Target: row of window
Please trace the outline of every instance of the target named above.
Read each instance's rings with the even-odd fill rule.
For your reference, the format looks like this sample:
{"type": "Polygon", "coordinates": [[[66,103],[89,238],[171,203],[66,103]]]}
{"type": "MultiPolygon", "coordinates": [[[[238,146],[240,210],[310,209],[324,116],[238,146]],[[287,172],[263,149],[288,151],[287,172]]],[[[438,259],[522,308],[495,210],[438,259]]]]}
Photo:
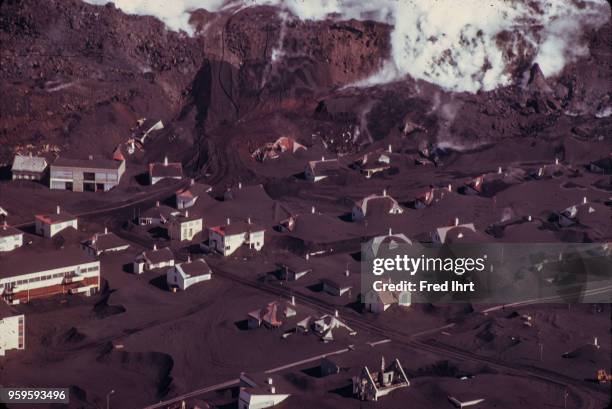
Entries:
{"type": "MultiPolygon", "coordinates": [[[[0,283],[0,290],[4,287],[11,288],[16,285],[21,285],[58,278],[69,276],[75,276],[74,271],[70,270],[49,275],[34,277],[30,279],[21,280],[17,280],[10,282],[4,283],[0,283]]],[[[89,272],[98,271],[98,266],[94,266],[90,267],[81,269],[81,273],[89,272]]]]}

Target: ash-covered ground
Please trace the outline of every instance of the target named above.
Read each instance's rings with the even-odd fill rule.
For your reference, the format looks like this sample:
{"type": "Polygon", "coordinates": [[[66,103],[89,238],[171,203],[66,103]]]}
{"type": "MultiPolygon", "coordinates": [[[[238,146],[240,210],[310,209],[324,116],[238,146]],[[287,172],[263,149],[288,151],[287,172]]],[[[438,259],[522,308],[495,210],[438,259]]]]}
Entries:
{"type": "MultiPolygon", "coordinates": [[[[356,301],[360,279],[358,251],[361,241],[392,231],[425,242],[437,227],[451,225],[455,219],[476,225],[475,240],[490,242],[547,243],[563,242],[604,243],[612,240],[612,23],[608,22],[566,31],[589,51],[566,61],[560,72],[547,76],[534,59],[535,50],[519,52],[507,71],[512,81],[491,90],[458,91],[407,75],[389,82],[372,83],[396,50],[393,25],[380,19],[291,19],[270,5],[214,11],[196,10],[189,16],[192,33],[171,30],[155,17],[127,14],[112,5],[95,6],[78,0],[8,1],[0,3],[0,206],[10,212],[9,222],[23,229],[34,246],[58,250],[107,227],[131,243],[129,251],[102,257],[103,291],[92,298],[58,297],[3,309],[27,314],[27,349],[0,358],[0,385],[71,387],[71,408],[105,408],[107,391],[114,390],[111,408],[139,408],[237,378],[241,372],[265,371],[352,346],[339,359],[347,370],[328,378],[317,375],[318,359],[276,373],[290,387],[292,396],[278,407],[361,408],[450,408],[449,395],[463,400],[486,399],[479,407],[514,408],[603,408],[610,403],[610,387],[593,381],[598,368],[611,372],[611,304],[531,304],[485,312],[490,305],[414,305],[407,309],[395,306],[379,315],[364,312],[356,301]],[[201,254],[199,243],[208,240],[206,231],[190,243],[170,241],[154,229],[134,225],[131,218],[160,202],[169,204],[181,183],[165,182],[149,187],[142,180],[148,164],[166,157],[183,163],[186,175],[214,188],[196,207],[206,227],[249,218],[266,229],[266,244],[261,252],[241,251],[229,258],[206,256],[215,278],[178,294],[167,290],[164,270],[135,277],[128,267],[137,254],[154,243],[171,246],[180,261],[201,254]],[[55,191],[37,182],[9,181],[12,157],[18,153],[57,157],[108,156],[130,137],[143,131],[137,124],[141,118],[164,123],[127,162],[127,172],[118,187],[104,194],[55,191]],[[294,323],[277,330],[243,328],[247,313],[273,300],[285,300],[296,294],[299,317],[337,310],[358,335],[341,332],[331,344],[311,335],[280,336],[294,323]],[[367,406],[352,396],[350,379],[365,365],[376,367],[383,356],[400,359],[412,384],[367,406]],[[80,236],[47,241],[32,234],[33,214],[52,211],[58,203],[80,217],[80,236]],[[349,220],[354,202],[383,190],[405,210],[401,215],[349,220]],[[295,283],[280,283],[272,274],[277,262],[309,253],[325,253],[311,258],[312,273],[295,283]],[[290,138],[308,148],[262,162],[253,157],[257,149],[282,137],[290,138]],[[305,165],[322,157],[340,159],[340,170],[317,184],[303,179],[305,165]],[[391,166],[367,179],[354,165],[366,154],[389,156],[391,166]],[[355,290],[339,298],[323,293],[317,283],[325,278],[348,282],[355,290]],[[559,224],[559,213],[574,205],[587,207],[572,225],[559,224]],[[483,174],[487,182],[483,191],[468,195],[464,187],[483,174]],[[433,187],[436,199],[423,209],[415,208],[414,201],[433,187]],[[288,215],[296,215],[296,228],[287,233],[275,229],[288,215]],[[388,338],[392,341],[372,347],[369,343],[388,338]],[[222,200],[227,189],[234,191],[231,199],[222,200]]],[[[222,408],[237,408],[235,388],[226,387],[194,397],[222,408]]],[[[511,30],[498,37],[499,43],[514,41],[511,30]]]]}

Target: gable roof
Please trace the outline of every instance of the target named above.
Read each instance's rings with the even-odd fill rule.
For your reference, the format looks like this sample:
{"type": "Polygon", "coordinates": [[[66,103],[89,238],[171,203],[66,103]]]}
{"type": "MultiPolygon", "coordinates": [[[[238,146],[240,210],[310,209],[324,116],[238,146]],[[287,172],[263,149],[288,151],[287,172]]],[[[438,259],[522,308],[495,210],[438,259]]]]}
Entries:
{"type": "Polygon", "coordinates": [[[309,161],[307,165],[311,173],[315,176],[328,176],[339,170],[340,166],[338,159],[322,159],[324,160],[309,161]]]}
{"type": "Polygon", "coordinates": [[[146,260],[152,264],[157,264],[174,260],[174,256],[172,251],[169,247],[165,247],[165,248],[153,250],[148,250],[143,252],[142,255],[146,260]]]}
{"type": "Polygon", "coordinates": [[[41,214],[35,215],[35,219],[45,224],[49,224],[49,225],[53,224],[60,223],[67,221],[75,220],[77,217],[67,212],[61,211],[60,212],[45,214],[41,214]]]}
{"type": "Polygon", "coordinates": [[[111,232],[106,233],[97,233],[84,243],[85,245],[97,251],[103,251],[110,250],[126,246],[129,246],[129,243],[119,237],[111,232]]]}
{"type": "Polygon", "coordinates": [[[166,163],[161,163],[153,163],[149,164],[149,173],[151,177],[182,177],[183,175],[182,164],[179,162],[166,163]]]}
{"type": "Polygon", "coordinates": [[[122,161],[115,160],[102,158],[84,159],[76,159],[72,158],[58,157],[52,164],[51,166],[71,167],[82,168],[94,168],[107,169],[118,170],[122,163],[122,161]]]}
{"type": "Polygon", "coordinates": [[[189,261],[177,264],[175,268],[180,272],[190,277],[200,276],[202,275],[211,274],[212,272],[209,266],[204,259],[200,258],[192,261],[189,261]]]}
{"type": "Polygon", "coordinates": [[[47,166],[47,162],[44,157],[16,155],[13,160],[12,171],[22,171],[35,172],[39,173],[44,171],[47,166]]]}

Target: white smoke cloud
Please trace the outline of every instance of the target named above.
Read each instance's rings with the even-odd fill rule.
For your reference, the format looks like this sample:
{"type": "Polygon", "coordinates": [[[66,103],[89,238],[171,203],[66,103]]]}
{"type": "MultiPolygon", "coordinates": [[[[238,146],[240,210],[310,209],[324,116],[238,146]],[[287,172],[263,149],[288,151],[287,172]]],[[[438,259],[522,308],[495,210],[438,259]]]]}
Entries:
{"type": "MultiPolygon", "coordinates": [[[[538,63],[546,76],[555,76],[570,62],[589,53],[579,38],[585,29],[601,27],[610,17],[610,8],[606,0],[488,0],[286,0],[114,0],[115,5],[126,13],[156,16],[172,30],[183,30],[192,35],[195,30],[189,24],[190,12],[201,7],[209,11],[220,11],[262,5],[272,5],[303,20],[322,20],[327,18],[373,20],[393,25],[391,60],[383,64],[379,73],[357,84],[365,86],[397,80],[409,75],[414,78],[434,83],[448,90],[473,92],[494,89],[512,82],[517,59],[528,59],[538,63]]],[[[106,4],[107,0],[84,0],[93,4],[106,4]]],[[[277,49],[277,57],[283,54],[277,49]]]]}

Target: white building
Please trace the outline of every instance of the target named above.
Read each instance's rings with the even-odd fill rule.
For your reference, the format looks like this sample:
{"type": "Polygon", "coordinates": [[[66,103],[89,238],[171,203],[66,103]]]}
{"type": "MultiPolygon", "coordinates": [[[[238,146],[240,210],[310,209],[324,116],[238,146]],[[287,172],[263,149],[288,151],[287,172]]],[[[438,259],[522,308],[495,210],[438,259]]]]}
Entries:
{"type": "Polygon", "coordinates": [[[228,224],[221,226],[217,226],[209,228],[209,247],[226,256],[230,255],[243,245],[247,245],[250,249],[254,249],[260,251],[264,244],[264,237],[265,229],[254,224],[250,223],[250,221],[233,223],[228,219],[228,224]]]}
{"type": "Polygon", "coordinates": [[[37,298],[41,298],[59,294],[80,294],[91,295],[99,291],[100,281],[100,262],[80,249],[71,247],[55,251],[41,252],[36,249],[24,248],[8,253],[0,259],[0,295],[8,304],[17,304],[37,298]]]}
{"type": "Polygon", "coordinates": [[[373,289],[365,293],[364,300],[365,307],[367,311],[375,313],[381,313],[385,311],[394,304],[397,304],[401,306],[407,307],[411,305],[411,294],[409,291],[405,291],[397,293],[386,291],[376,291],[373,289]]]}
{"type": "Polygon", "coordinates": [[[202,231],[203,227],[203,219],[194,215],[190,215],[188,209],[182,214],[171,216],[167,223],[167,227],[168,235],[171,240],[188,241],[193,240],[194,236],[202,231]]]}
{"type": "Polygon", "coordinates": [[[90,155],[89,159],[75,159],[58,157],[50,166],[50,178],[49,185],[51,189],[68,190],[76,192],[97,192],[108,191],[118,185],[126,169],[125,160],[115,160],[100,158],[94,158],[90,155]]]}
{"type": "Polygon", "coordinates": [[[450,226],[446,226],[437,228],[432,234],[432,242],[435,244],[445,244],[448,240],[449,232],[450,232],[456,229],[458,235],[462,235],[463,238],[463,231],[477,232],[476,231],[474,224],[470,223],[460,224],[457,218],[454,225],[450,226]]]}
{"type": "Polygon", "coordinates": [[[174,256],[170,248],[166,247],[158,250],[156,245],[154,245],[153,249],[148,251],[144,251],[138,256],[136,258],[133,264],[133,273],[139,274],[156,269],[161,268],[174,266],[175,263],[174,256]]]}
{"type": "Polygon", "coordinates": [[[149,164],[149,177],[151,185],[153,185],[164,179],[170,179],[181,180],[183,176],[182,164],[180,162],[176,162],[170,163],[166,156],[163,163],[153,163],[149,164]]]}
{"type": "Polygon", "coordinates": [[[25,350],[25,316],[23,315],[7,316],[0,318],[0,356],[5,356],[6,352],[10,350],[25,350]]]}
{"type": "Polygon", "coordinates": [[[0,252],[5,252],[15,250],[23,245],[23,232],[13,227],[8,226],[5,220],[0,228],[0,252]]]}
{"type": "Polygon", "coordinates": [[[210,280],[212,277],[212,272],[205,260],[200,258],[193,261],[189,260],[183,263],[178,263],[167,271],[167,283],[170,288],[177,288],[181,290],[185,290],[191,286],[200,282],[210,280]]]}
{"type": "Polygon", "coordinates": [[[197,201],[200,197],[208,194],[212,190],[211,186],[204,184],[195,182],[194,179],[191,179],[191,183],[189,187],[179,190],[175,193],[175,197],[176,205],[177,209],[183,209],[188,208],[194,206],[197,201]]]}
{"type": "Polygon", "coordinates": [[[370,195],[356,202],[352,210],[351,216],[353,220],[361,220],[369,216],[374,216],[395,215],[402,214],[404,210],[395,199],[388,195],[384,190],[382,195],[375,195],[377,194],[370,195]]]}
{"type": "Polygon", "coordinates": [[[82,246],[84,250],[95,256],[99,256],[105,253],[109,253],[127,250],[131,246],[127,242],[105,228],[104,233],[96,233],[88,240],[82,243],[82,246]]]}
{"type": "Polygon", "coordinates": [[[28,180],[41,180],[43,177],[48,165],[46,159],[43,157],[38,157],[30,155],[28,156],[16,155],[14,158],[11,170],[13,180],[23,179],[28,180]]]}
{"type": "Polygon", "coordinates": [[[78,230],[78,222],[76,217],[66,212],[61,211],[60,206],[57,206],[56,212],[49,214],[40,214],[35,216],[35,227],[36,233],[45,237],[50,238],[66,228],[71,227],[78,230]]]}
{"type": "Polygon", "coordinates": [[[281,389],[288,389],[284,383],[280,384],[281,378],[274,378],[270,375],[258,374],[249,374],[241,373],[240,378],[240,389],[238,405],[238,409],[263,409],[272,407],[279,404],[288,398],[290,394],[285,392],[281,394],[281,389]]]}

